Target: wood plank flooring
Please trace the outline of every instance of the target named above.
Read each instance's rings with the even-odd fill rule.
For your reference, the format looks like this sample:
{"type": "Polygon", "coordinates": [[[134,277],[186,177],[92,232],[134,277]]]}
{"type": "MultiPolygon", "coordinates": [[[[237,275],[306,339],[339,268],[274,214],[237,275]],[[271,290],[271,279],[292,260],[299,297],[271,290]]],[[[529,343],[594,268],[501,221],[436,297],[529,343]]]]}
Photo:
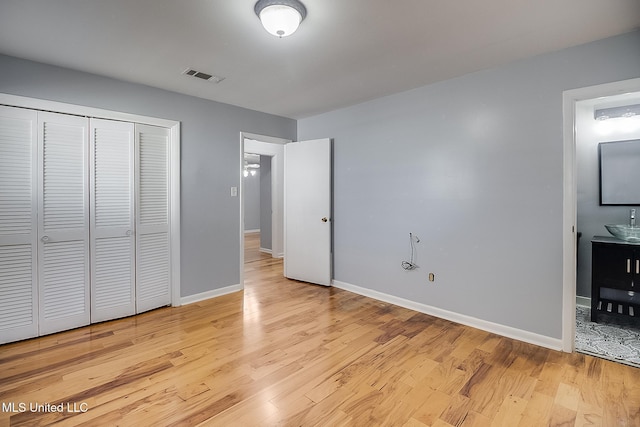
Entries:
{"type": "Polygon", "coordinates": [[[556,352],[484,332],[340,290],[287,280],[282,277],[282,261],[265,256],[246,264],[245,291],[181,307],[160,309],[140,315],[0,347],[0,426],[44,425],[75,426],[455,426],[640,426],[640,370],[584,355],[556,352]],[[30,410],[32,404],[50,405],[39,412],[30,410]],[[52,412],[51,407],[62,404],[62,412],[52,412]]]}
{"type": "Polygon", "coordinates": [[[255,261],[263,259],[267,259],[271,258],[271,255],[260,251],[260,232],[253,232],[245,234],[244,243],[245,247],[244,248],[245,264],[255,261]]]}

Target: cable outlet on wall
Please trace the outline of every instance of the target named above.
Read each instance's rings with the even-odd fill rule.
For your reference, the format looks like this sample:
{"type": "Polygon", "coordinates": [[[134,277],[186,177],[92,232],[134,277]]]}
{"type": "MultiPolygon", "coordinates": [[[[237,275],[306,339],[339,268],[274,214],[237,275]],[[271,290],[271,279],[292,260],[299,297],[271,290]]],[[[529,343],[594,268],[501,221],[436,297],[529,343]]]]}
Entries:
{"type": "Polygon", "coordinates": [[[435,280],[435,274],[431,272],[430,272],[428,276],[428,280],[431,282],[434,282],[435,280]]]}

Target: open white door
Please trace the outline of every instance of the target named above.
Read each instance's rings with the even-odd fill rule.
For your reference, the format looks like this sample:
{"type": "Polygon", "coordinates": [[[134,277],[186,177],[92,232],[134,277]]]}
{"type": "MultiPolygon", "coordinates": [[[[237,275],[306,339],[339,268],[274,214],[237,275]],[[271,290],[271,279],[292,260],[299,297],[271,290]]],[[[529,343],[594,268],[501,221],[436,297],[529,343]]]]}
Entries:
{"type": "Polygon", "coordinates": [[[284,275],[288,278],[327,286],[331,284],[332,268],[331,248],[332,244],[331,217],[331,142],[329,138],[309,141],[296,142],[285,144],[284,203],[284,240],[284,275]]]}

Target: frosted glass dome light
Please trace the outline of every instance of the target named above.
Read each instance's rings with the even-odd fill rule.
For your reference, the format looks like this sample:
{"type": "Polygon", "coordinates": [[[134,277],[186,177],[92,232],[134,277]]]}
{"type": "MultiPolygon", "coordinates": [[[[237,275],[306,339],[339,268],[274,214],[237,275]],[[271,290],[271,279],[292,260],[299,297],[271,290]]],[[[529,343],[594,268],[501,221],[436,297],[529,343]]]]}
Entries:
{"type": "Polygon", "coordinates": [[[306,9],[303,4],[296,0],[259,0],[256,4],[254,9],[261,21],[264,28],[271,34],[280,38],[288,36],[295,32],[302,21],[306,16],[306,9]]]}

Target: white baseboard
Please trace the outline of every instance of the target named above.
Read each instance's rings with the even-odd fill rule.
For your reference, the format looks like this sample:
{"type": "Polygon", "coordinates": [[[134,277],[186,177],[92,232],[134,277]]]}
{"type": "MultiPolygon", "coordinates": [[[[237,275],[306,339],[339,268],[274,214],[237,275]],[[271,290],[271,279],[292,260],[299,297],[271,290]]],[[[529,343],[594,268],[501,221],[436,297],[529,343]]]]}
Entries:
{"type": "Polygon", "coordinates": [[[591,298],[588,297],[576,296],[576,305],[579,306],[587,307],[591,307],[591,298]]]}
{"type": "Polygon", "coordinates": [[[205,292],[184,297],[181,298],[181,304],[184,305],[190,304],[209,299],[240,291],[243,290],[242,285],[238,284],[236,285],[228,286],[226,287],[205,292]]]}
{"type": "Polygon", "coordinates": [[[270,254],[272,254],[272,250],[270,249],[260,247],[259,250],[259,252],[270,254]]]}
{"type": "Polygon", "coordinates": [[[260,229],[253,229],[249,230],[245,230],[244,233],[244,234],[248,234],[259,233],[260,231],[260,229]]]}
{"type": "Polygon", "coordinates": [[[332,284],[335,287],[381,301],[400,306],[405,308],[451,321],[457,323],[503,336],[543,347],[560,351],[562,350],[562,340],[541,335],[511,327],[483,320],[420,303],[343,282],[333,280],[332,284]]]}

